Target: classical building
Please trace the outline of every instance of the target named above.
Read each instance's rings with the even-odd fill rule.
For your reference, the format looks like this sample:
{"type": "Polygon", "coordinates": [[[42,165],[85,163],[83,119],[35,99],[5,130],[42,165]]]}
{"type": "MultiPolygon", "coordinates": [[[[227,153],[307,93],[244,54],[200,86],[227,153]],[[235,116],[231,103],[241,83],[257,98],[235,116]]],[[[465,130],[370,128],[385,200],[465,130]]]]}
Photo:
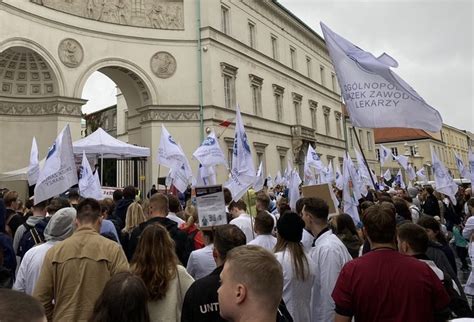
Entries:
{"type": "MultiPolygon", "coordinates": [[[[459,172],[456,166],[454,155],[455,151],[467,165],[468,137],[466,132],[445,124],[444,123],[441,132],[436,133],[432,133],[421,130],[401,128],[382,128],[374,130],[375,143],[383,145],[391,150],[393,155],[406,155],[416,171],[423,167],[426,169],[430,180],[433,180],[431,150],[433,149],[440,159],[455,178],[459,178],[459,172]]],[[[401,166],[393,159],[386,163],[381,170],[383,173],[387,169],[391,170],[392,174],[396,173],[401,166]]],[[[376,158],[380,161],[380,148],[376,147],[376,158]]]]}
{"type": "MultiPolygon", "coordinates": [[[[275,175],[278,170],[284,170],[289,159],[301,171],[308,145],[314,145],[325,161],[332,160],[334,167],[341,167],[345,147],[344,124],[342,114],[340,91],[324,41],[320,36],[276,1],[269,0],[211,1],[189,0],[147,0],[125,1],[114,0],[94,1],[42,0],[0,0],[0,88],[0,142],[3,152],[0,158],[0,173],[28,165],[29,151],[32,136],[36,134],[41,158],[45,155],[48,147],[65,123],[71,124],[74,140],[81,136],[81,108],[85,101],[81,98],[84,85],[93,72],[98,71],[112,79],[120,89],[115,116],[112,120],[118,138],[130,143],[152,148],[152,154],[143,173],[137,174],[150,184],[168,172],[159,168],[155,160],[163,122],[189,157],[200,143],[207,130],[216,128],[221,121],[234,118],[236,104],[240,105],[255,163],[263,162],[267,174],[275,175]]],[[[232,125],[219,138],[222,147],[228,150],[229,160],[232,156],[233,129],[232,125]]],[[[375,160],[371,131],[357,129],[368,151],[370,161],[375,160]]],[[[223,181],[227,174],[220,168],[218,181],[223,181]]],[[[196,162],[192,161],[193,169],[197,168],[196,162]]]]}

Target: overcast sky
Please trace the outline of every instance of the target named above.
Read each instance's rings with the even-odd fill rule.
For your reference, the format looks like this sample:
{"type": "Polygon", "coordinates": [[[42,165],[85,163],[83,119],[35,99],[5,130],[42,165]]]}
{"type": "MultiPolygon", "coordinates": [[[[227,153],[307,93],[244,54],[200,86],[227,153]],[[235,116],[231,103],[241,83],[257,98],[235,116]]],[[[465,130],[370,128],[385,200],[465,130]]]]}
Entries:
{"type": "MultiPolygon", "coordinates": [[[[319,24],[321,20],[334,31],[363,49],[377,56],[384,52],[395,58],[400,65],[395,71],[417,91],[426,101],[440,112],[445,123],[456,127],[474,132],[474,7],[474,0],[395,0],[391,1],[379,0],[353,1],[327,0],[279,0],[282,4],[322,36],[319,24]]],[[[95,73],[86,84],[83,97],[92,100],[82,110],[86,113],[115,103],[115,96],[114,84],[100,73],[95,73]]]]}

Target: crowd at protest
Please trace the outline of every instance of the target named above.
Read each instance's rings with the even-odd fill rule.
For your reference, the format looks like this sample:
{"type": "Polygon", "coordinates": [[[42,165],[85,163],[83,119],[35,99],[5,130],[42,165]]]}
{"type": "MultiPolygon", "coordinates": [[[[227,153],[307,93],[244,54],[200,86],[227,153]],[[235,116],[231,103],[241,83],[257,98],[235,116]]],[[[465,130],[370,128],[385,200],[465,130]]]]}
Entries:
{"type": "MultiPolygon", "coordinates": [[[[0,321],[157,321],[352,321],[446,321],[451,318],[474,317],[467,297],[474,295],[474,277],[472,273],[464,287],[459,280],[457,271],[470,271],[468,248],[474,232],[474,199],[470,188],[459,187],[456,205],[429,185],[369,192],[366,198],[359,200],[360,224],[356,225],[350,215],[340,212],[330,214],[328,202],[318,197],[301,197],[292,209],[288,200],[288,189],[281,187],[248,192],[246,198],[234,202],[230,190],[224,189],[228,224],[200,230],[197,209],[191,194],[163,194],[154,188],[141,201],[134,186],[115,191],[112,199],[81,198],[76,189],[70,189],[67,194],[34,204],[28,199],[24,204],[16,191],[1,190],[0,207],[0,321]]],[[[335,188],[336,197],[341,193],[335,188]]]]}

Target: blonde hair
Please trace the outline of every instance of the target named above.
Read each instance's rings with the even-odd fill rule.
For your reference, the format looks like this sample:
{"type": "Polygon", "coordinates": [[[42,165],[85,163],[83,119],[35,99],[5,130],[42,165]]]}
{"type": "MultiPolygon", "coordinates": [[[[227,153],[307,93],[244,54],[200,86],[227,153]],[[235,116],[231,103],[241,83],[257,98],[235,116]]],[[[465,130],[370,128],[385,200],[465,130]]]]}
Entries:
{"type": "Polygon", "coordinates": [[[190,225],[194,224],[199,222],[198,217],[197,209],[194,205],[190,204],[191,205],[187,205],[185,209],[186,222],[190,225]]]}
{"type": "Polygon", "coordinates": [[[123,230],[125,232],[130,233],[133,229],[146,220],[143,210],[142,206],[137,202],[132,202],[129,206],[127,210],[125,222],[125,226],[123,230]]]}

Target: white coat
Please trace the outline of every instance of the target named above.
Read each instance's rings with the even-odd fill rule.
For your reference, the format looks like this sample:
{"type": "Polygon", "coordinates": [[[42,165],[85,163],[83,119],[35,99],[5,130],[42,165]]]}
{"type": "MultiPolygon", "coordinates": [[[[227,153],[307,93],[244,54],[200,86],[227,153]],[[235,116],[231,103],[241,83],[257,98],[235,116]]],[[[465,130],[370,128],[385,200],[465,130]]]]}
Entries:
{"type": "Polygon", "coordinates": [[[249,245],[255,245],[260,246],[272,252],[276,244],[277,240],[274,236],[270,235],[257,235],[257,237],[248,243],[246,244],[249,245]]]}
{"type": "Polygon", "coordinates": [[[316,277],[313,285],[312,302],[311,306],[313,309],[311,321],[325,322],[334,321],[335,317],[335,303],[331,296],[340,272],[343,266],[352,259],[347,249],[337,236],[332,233],[332,231],[327,231],[317,238],[314,246],[310,252],[310,256],[315,264],[316,269],[315,271],[316,277]]]}
{"type": "Polygon", "coordinates": [[[288,310],[294,321],[312,321],[315,319],[311,319],[312,309],[308,302],[311,297],[312,291],[312,285],[314,284],[315,276],[315,265],[308,254],[307,256],[309,267],[309,274],[306,280],[298,280],[293,269],[293,260],[290,253],[286,251],[274,253],[281,265],[283,272],[283,299],[288,310]]]}
{"type": "Polygon", "coordinates": [[[250,215],[243,213],[238,216],[240,217],[235,218],[228,223],[231,224],[235,225],[241,229],[245,235],[246,237],[246,243],[248,243],[254,239],[255,238],[255,234],[253,230],[252,220],[250,216],[250,215]]]}
{"type": "Polygon", "coordinates": [[[187,265],[186,269],[189,274],[196,280],[206,276],[212,272],[216,268],[216,264],[213,255],[213,244],[211,244],[199,249],[191,252],[187,265]]]}

